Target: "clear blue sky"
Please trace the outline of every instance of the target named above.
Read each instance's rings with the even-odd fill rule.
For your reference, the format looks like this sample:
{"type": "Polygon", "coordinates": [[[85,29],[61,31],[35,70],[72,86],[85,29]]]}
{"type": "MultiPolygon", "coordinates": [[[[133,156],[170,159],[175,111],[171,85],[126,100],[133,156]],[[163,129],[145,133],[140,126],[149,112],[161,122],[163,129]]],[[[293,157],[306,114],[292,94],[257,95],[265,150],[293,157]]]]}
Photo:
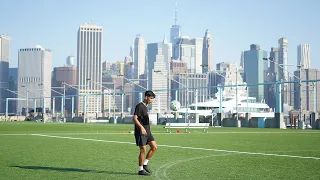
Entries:
{"type": "MultiPolygon", "coordinates": [[[[5,34],[12,37],[10,59],[10,67],[17,67],[19,49],[39,44],[52,50],[53,56],[53,66],[60,66],[64,64],[67,56],[71,54],[76,55],[77,32],[79,25],[91,21],[104,27],[103,46],[103,61],[108,60],[112,62],[123,59],[129,53],[129,49],[135,38],[136,34],[140,33],[147,43],[157,42],[162,40],[165,32],[169,38],[170,27],[174,22],[174,10],[175,0],[163,0],[159,1],[145,0],[119,0],[115,1],[107,0],[0,0],[0,34],[5,34]]],[[[221,62],[239,62],[241,51],[249,49],[250,44],[258,44],[265,50],[270,51],[271,46],[278,46],[278,38],[283,37],[288,37],[289,55],[289,64],[296,64],[297,45],[302,43],[311,44],[311,63],[313,68],[320,68],[320,23],[319,0],[225,0],[221,1],[215,0],[178,0],[178,24],[182,26],[182,35],[193,37],[203,37],[206,29],[211,30],[213,41],[213,55],[214,63],[221,62]]]]}

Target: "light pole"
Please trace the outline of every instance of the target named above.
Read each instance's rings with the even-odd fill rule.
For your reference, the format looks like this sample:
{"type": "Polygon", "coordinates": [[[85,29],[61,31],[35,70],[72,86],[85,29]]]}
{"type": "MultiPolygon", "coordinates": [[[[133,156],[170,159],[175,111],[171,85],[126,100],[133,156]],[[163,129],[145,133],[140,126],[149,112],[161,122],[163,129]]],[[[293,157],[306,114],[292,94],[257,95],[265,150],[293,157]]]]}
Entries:
{"type": "MultiPolygon", "coordinates": [[[[139,87],[147,91],[148,90],[147,88],[149,87],[146,88],[134,82],[135,80],[140,81],[147,81],[147,86],[148,84],[148,79],[129,79],[127,78],[123,75],[118,75],[116,76],[122,77],[130,83],[139,87]]],[[[142,101],[142,94],[140,91],[139,96],[139,101],[142,101]],[[141,100],[140,98],[141,96],[141,100]]],[[[157,95],[159,100],[160,103],[160,96],[157,95]]]]}
{"type": "MultiPolygon", "coordinates": [[[[165,75],[161,72],[163,71],[158,70],[154,70],[155,73],[160,73],[168,78],[166,78],[167,80],[167,110],[169,114],[170,112],[170,87],[171,81],[170,74],[171,73],[167,73],[167,75],[165,75]]],[[[171,70],[169,69],[168,69],[168,72],[171,70]]]]}
{"type": "Polygon", "coordinates": [[[134,82],[134,80],[141,81],[149,81],[146,79],[129,79],[124,77],[124,75],[118,75],[116,76],[121,76],[126,80],[135,85],[145,90],[148,90],[148,87],[146,88],[134,82]]]}
{"type": "Polygon", "coordinates": [[[189,88],[188,90],[189,82],[188,84],[189,80],[189,75],[188,70],[187,68],[187,72],[186,76],[187,74],[186,79],[186,108],[187,106],[186,113],[186,117],[189,121],[189,116],[188,112],[189,108],[189,100],[188,102],[189,96],[189,88]]]}
{"type": "MultiPolygon", "coordinates": [[[[209,83],[209,78],[210,80],[209,76],[210,78],[209,73],[211,70],[211,68],[207,65],[200,65],[203,69],[206,68],[209,70],[206,72],[207,76],[207,81],[208,79],[207,84],[208,86],[209,83]]],[[[209,88],[207,91],[207,97],[209,100],[209,88]]]]}
{"type": "MultiPolygon", "coordinates": [[[[8,113],[9,99],[12,100],[16,99],[17,100],[21,100],[23,99],[15,98],[6,98],[6,111],[5,118],[7,122],[8,118],[8,113]]],[[[17,95],[18,98],[19,96],[25,98],[27,97],[21,95],[18,93],[7,88],[5,90],[12,93],[17,95]]]]}
{"type": "Polygon", "coordinates": [[[66,112],[64,112],[66,108],[65,109],[66,105],[66,100],[65,102],[66,98],[65,96],[66,96],[65,84],[62,82],[63,86],[63,114],[64,122],[66,122],[65,113],[66,112]]]}
{"type": "MultiPolygon", "coordinates": [[[[46,114],[45,107],[45,96],[42,94],[40,94],[40,96],[42,99],[42,111],[43,121],[45,124],[45,112],[46,114]]],[[[26,98],[28,103],[28,92],[31,91],[36,94],[39,93],[34,90],[41,90],[43,89],[38,89],[32,90],[28,88],[24,85],[20,86],[23,87],[25,87],[27,89],[27,93],[26,96],[27,94],[26,98]]],[[[35,102],[36,104],[36,101],[35,102]]]]}
{"type": "MultiPolygon", "coordinates": [[[[302,72],[301,65],[298,65],[297,67],[299,70],[299,76],[301,77],[298,77],[293,74],[292,75],[299,80],[299,104],[300,102],[299,106],[300,104],[299,120],[302,121],[302,87],[301,72],[302,72]]],[[[286,64],[279,64],[272,60],[274,59],[271,57],[268,58],[270,59],[266,58],[263,58],[263,60],[269,60],[271,62],[275,64],[281,68],[286,71],[290,74],[291,74],[291,73],[283,68],[283,66],[286,64]]],[[[280,105],[281,107],[281,103],[280,101],[280,105]]]]}
{"type": "MultiPolygon", "coordinates": [[[[114,71],[116,70],[110,69],[114,74],[120,77],[120,76],[122,77],[129,82],[145,90],[148,90],[149,87],[148,86],[149,82],[148,84],[148,75],[147,78],[145,79],[130,79],[126,78],[123,74],[119,74],[119,72],[114,71]],[[143,81],[147,81],[147,83],[146,88],[134,82],[134,80],[143,81]]],[[[141,100],[142,101],[142,94],[140,91],[139,96],[140,97],[141,97],[140,101],[141,100]]],[[[148,72],[146,73],[148,74],[148,72]]],[[[123,102],[122,103],[123,105],[123,102]]]]}
{"type": "Polygon", "coordinates": [[[167,110],[169,114],[170,112],[170,86],[171,82],[170,73],[170,68],[166,71],[168,71],[167,75],[165,75],[161,72],[163,71],[158,70],[154,70],[155,73],[160,73],[165,76],[167,77],[167,110]]]}
{"type": "Polygon", "coordinates": [[[12,90],[6,88],[5,90],[10,92],[19,96],[23,97],[25,96],[22,96],[18,93],[16,91],[12,91],[12,90]]]}
{"type": "MultiPolygon", "coordinates": [[[[51,89],[50,90],[58,94],[64,96],[61,99],[61,115],[63,116],[64,120],[65,123],[65,119],[66,120],[64,115],[65,103],[65,85],[62,87],[51,87],[51,89]],[[62,88],[64,89],[64,93],[62,93],[58,91],[54,90],[55,89],[62,89],[62,88]]],[[[44,87],[42,83],[37,85],[39,86],[43,86],[43,89],[44,89],[48,90],[48,88],[44,87]]],[[[54,108],[55,104],[53,104],[52,110],[53,108],[53,113],[54,115],[55,106],[54,108]]],[[[53,102],[54,103],[55,99],[54,97],[53,102]]],[[[42,90],[42,89],[35,89],[38,90],[42,90]]]]}
{"type": "Polygon", "coordinates": [[[115,81],[112,83],[114,83],[113,86],[113,94],[114,98],[113,103],[113,116],[114,124],[116,124],[115,113],[116,102],[115,101],[115,92],[116,90],[115,85],[115,81]]]}
{"type": "Polygon", "coordinates": [[[300,76],[299,81],[299,93],[300,99],[299,97],[300,107],[300,116],[299,114],[300,119],[299,117],[300,122],[302,122],[302,91],[301,76],[302,69],[301,65],[298,65],[297,67],[299,70],[299,78],[300,76]]]}
{"type": "Polygon", "coordinates": [[[236,117],[237,123],[238,121],[238,114],[239,116],[238,111],[238,68],[236,65],[236,114],[237,112],[236,117]]]}
{"type": "MultiPolygon", "coordinates": [[[[116,124],[115,115],[116,100],[115,94],[116,90],[115,84],[117,83],[114,81],[112,81],[114,82],[110,84],[113,84],[113,98],[114,96],[113,100],[114,98],[113,103],[113,112],[114,124],[116,124]]],[[[103,86],[103,85],[96,82],[92,80],[89,80],[92,82],[99,85],[100,86],[106,89],[110,89],[108,88],[105,86],[103,86]]]]}
{"type": "MultiPolygon", "coordinates": [[[[236,75],[236,92],[235,94],[236,98],[235,96],[236,100],[236,118],[237,122],[239,120],[238,115],[239,115],[238,110],[238,102],[239,104],[238,99],[238,76],[239,74],[238,67],[235,63],[236,68],[236,72],[232,72],[231,70],[230,75],[228,75],[228,77],[233,73],[237,74],[236,75]]],[[[233,80],[231,78],[231,88],[233,87],[232,84],[233,80]]],[[[247,102],[248,100],[248,95],[247,97],[247,102]]],[[[233,93],[233,90],[230,91],[233,93]]],[[[248,112],[248,107],[247,110],[248,112]]]]}
{"type": "Polygon", "coordinates": [[[88,82],[92,80],[89,78],[86,79],[85,94],[83,99],[84,99],[83,107],[84,119],[84,123],[88,122],[88,121],[87,117],[88,119],[87,106],[87,102],[88,98],[87,96],[88,92],[87,94],[88,88],[88,82]]]}
{"type": "MultiPolygon", "coordinates": [[[[282,92],[281,89],[281,83],[279,89],[279,94],[277,94],[275,95],[281,97],[279,98],[279,102],[275,103],[280,107],[280,111],[279,111],[281,114],[282,110],[282,100],[280,99],[282,99],[281,95],[282,97],[281,92],[282,92]]],[[[273,57],[268,57],[270,58],[263,58],[264,61],[270,61],[270,62],[275,64],[275,65],[279,67],[283,70],[288,72],[289,74],[290,72],[284,69],[281,65],[274,61],[273,62],[273,57]]],[[[293,77],[294,76],[299,79],[301,78],[296,77],[293,73],[293,77]]],[[[281,80],[282,82],[283,77],[281,80]]]]}
{"type": "MultiPolygon", "coordinates": [[[[71,99],[72,99],[71,112],[72,110],[71,114],[71,118],[75,117],[74,116],[74,97],[73,95],[71,99]]],[[[67,86],[76,90],[79,91],[79,89],[74,87],[80,86],[78,87],[82,86],[80,85],[71,85],[65,82],[63,82],[64,86],[64,88],[66,84],[67,86]]],[[[85,86],[85,85],[81,85],[83,86],[85,86]]]]}
{"type": "MultiPolygon", "coordinates": [[[[186,95],[186,110],[185,119],[185,123],[187,122],[188,110],[188,102],[187,100],[189,91],[188,90],[188,79],[187,77],[185,78],[187,82],[186,83],[187,85],[180,83],[180,82],[173,79],[170,78],[172,77],[169,77],[163,74],[162,71],[158,70],[156,70],[153,72],[160,73],[165,76],[171,80],[172,80],[177,83],[185,87],[186,87],[187,90],[186,95]]],[[[170,105],[170,102],[169,103],[170,105]]]]}
{"type": "MultiPolygon", "coordinates": [[[[208,69],[207,73],[209,73],[210,70],[211,72],[211,67],[210,69],[209,65],[205,64],[207,65],[199,65],[203,68],[207,68],[208,69]]],[[[213,128],[213,123],[214,109],[212,109],[211,120],[211,125],[213,128]]],[[[207,86],[209,83],[209,74],[208,77],[208,83],[207,86]]],[[[215,77],[215,81],[214,81],[216,84],[216,74],[215,77]]],[[[209,91],[208,94],[209,96],[209,91]]]]}
{"type": "Polygon", "coordinates": [[[28,116],[28,99],[29,101],[28,96],[28,92],[29,92],[28,88],[24,85],[20,86],[26,88],[26,116],[28,116]]]}

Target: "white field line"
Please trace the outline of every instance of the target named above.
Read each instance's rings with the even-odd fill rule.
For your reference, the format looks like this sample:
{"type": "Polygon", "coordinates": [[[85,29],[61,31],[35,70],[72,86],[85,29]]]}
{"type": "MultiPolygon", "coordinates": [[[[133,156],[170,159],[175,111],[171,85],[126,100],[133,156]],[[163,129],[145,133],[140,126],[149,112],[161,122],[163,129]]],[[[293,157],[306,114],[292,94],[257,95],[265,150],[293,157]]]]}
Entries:
{"type": "MultiPolygon", "coordinates": [[[[235,153],[239,154],[256,155],[268,156],[283,157],[292,158],[307,159],[320,160],[320,157],[315,157],[299,156],[291,155],[279,154],[275,154],[256,152],[246,152],[242,151],[226,150],[218,149],[202,148],[190,147],[180,146],[162,145],[156,145],[159,147],[177,148],[184,149],[198,150],[209,151],[220,152],[235,153]]],[[[135,143],[129,142],[116,141],[102,140],[92,139],[82,138],[68,137],[60,136],[56,136],[40,134],[31,134],[35,136],[40,136],[54,138],[66,139],[79,140],[91,141],[100,142],[114,143],[121,144],[128,144],[135,145],[135,143]]]]}
{"type": "Polygon", "coordinates": [[[27,134],[11,134],[7,133],[9,134],[0,134],[0,136],[20,136],[31,135],[26,133],[27,134]]]}
{"type": "MultiPolygon", "coordinates": [[[[296,131],[298,132],[217,132],[199,133],[196,134],[320,134],[320,130],[319,132],[315,131],[311,131],[307,132],[306,131],[300,132],[296,131]]],[[[112,134],[116,135],[117,134],[133,134],[126,131],[124,132],[118,132],[120,133],[113,132],[107,133],[109,132],[87,132],[89,133],[81,132],[54,132],[50,133],[46,132],[40,132],[37,134],[42,134],[61,135],[83,135],[106,134],[106,135],[108,134],[112,135],[112,134]]],[[[185,132],[178,133],[174,132],[170,133],[162,132],[152,132],[152,134],[173,134],[180,135],[191,134],[195,134],[193,133],[183,133],[185,132]]],[[[0,136],[13,135],[19,136],[20,135],[30,135],[35,133],[24,133],[18,134],[2,133],[0,136]]]]}

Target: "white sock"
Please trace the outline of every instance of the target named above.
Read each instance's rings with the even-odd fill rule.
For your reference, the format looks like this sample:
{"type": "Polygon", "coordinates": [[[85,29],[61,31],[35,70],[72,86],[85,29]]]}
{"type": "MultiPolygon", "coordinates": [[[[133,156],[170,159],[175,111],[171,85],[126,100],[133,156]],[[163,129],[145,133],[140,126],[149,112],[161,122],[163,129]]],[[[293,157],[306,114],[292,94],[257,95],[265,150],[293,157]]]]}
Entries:
{"type": "Polygon", "coordinates": [[[150,160],[145,159],[143,165],[147,165],[149,161],[150,160]]]}
{"type": "Polygon", "coordinates": [[[143,170],[143,166],[139,166],[138,170],[140,171],[143,170]]]}

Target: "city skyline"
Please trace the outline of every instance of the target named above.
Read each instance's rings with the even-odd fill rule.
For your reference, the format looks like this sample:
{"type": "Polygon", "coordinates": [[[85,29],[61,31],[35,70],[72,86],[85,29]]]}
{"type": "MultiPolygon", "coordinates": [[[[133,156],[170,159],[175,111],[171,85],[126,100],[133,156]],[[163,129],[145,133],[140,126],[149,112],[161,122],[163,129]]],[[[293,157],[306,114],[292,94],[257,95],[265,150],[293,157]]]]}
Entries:
{"type": "MultiPolygon", "coordinates": [[[[103,37],[102,61],[116,62],[128,55],[128,51],[136,34],[140,33],[146,44],[161,41],[164,33],[169,34],[171,26],[175,24],[175,1],[165,1],[161,3],[147,2],[134,2],[126,1],[127,6],[124,11],[121,2],[112,2],[96,1],[87,7],[81,0],[75,10],[72,2],[65,2],[62,9],[59,2],[40,2],[32,0],[27,3],[16,0],[2,3],[5,8],[0,14],[2,25],[0,29],[0,33],[12,37],[10,51],[10,67],[17,67],[18,49],[40,44],[53,50],[53,67],[64,65],[67,56],[76,54],[76,37],[74,33],[79,25],[92,21],[108,30],[103,37]],[[27,20],[40,14],[44,14],[36,20],[27,20]],[[94,8],[96,10],[83,13],[85,8],[94,8]],[[162,10],[161,16],[155,14],[155,10],[162,10]],[[145,11],[135,11],[136,7],[139,7],[145,11]],[[72,14],[65,16],[71,9],[73,9],[72,14]],[[64,31],[60,31],[58,27],[63,27],[64,31]],[[119,15],[120,7],[122,11],[119,15]]],[[[288,41],[288,64],[296,64],[297,57],[296,48],[298,44],[310,44],[314,50],[320,49],[320,42],[317,33],[320,27],[315,23],[320,15],[316,10],[320,3],[316,1],[303,2],[298,0],[277,2],[277,6],[274,6],[275,1],[257,2],[250,0],[245,0],[240,3],[235,1],[218,3],[209,1],[204,2],[178,1],[178,23],[181,27],[181,33],[192,38],[203,37],[204,30],[209,29],[212,35],[213,49],[213,58],[214,64],[221,62],[235,62],[239,65],[239,55],[242,51],[247,50],[248,45],[256,43],[269,52],[271,47],[277,47],[277,42],[280,37],[286,37],[288,41]],[[224,12],[228,9],[228,16],[224,16],[224,12]],[[256,19],[265,19],[261,22],[257,22],[256,19]],[[286,8],[286,13],[283,13],[283,8],[286,8]],[[215,12],[204,14],[202,12],[215,12]],[[252,14],[259,14],[253,17],[252,14]],[[259,8],[262,4],[264,8],[259,8]],[[275,18],[280,16],[284,18],[275,18]],[[284,26],[287,28],[279,28],[284,26]]],[[[316,60],[320,58],[320,54],[311,53],[311,65],[319,69],[320,65],[316,60]]],[[[291,72],[294,67],[287,67],[291,72]]]]}

